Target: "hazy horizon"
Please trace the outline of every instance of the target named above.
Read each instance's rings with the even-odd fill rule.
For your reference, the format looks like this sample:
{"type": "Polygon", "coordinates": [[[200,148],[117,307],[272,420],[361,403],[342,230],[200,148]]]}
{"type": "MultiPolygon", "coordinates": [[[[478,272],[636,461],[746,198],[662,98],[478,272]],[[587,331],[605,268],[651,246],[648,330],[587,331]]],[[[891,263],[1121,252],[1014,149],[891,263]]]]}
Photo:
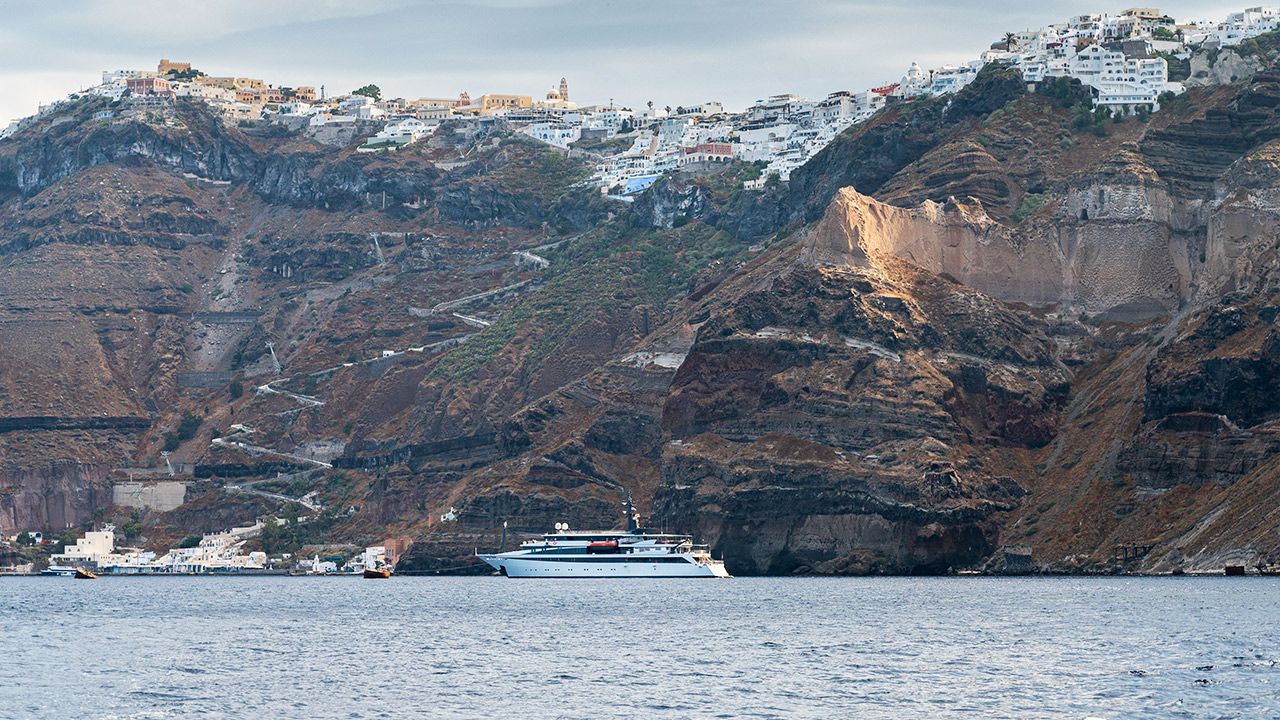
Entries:
{"type": "MultiPolygon", "coordinates": [[[[850,0],[790,6],[758,0],[687,2],[656,0],[643,6],[611,0],[474,0],[466,3],[425,0],[372,0],[355,7],[333,0],[256,3],[239,0],[215,3],[74,0],[53,5],[0,0],[8,19],[0,31],[0,124],[36,112],[37,106],[98,83],[103,69],[153,69],[161,57],[187,62],[209,74],[259,77],[274,85],[324,85],[334,95],[372,82],[388,97],[454,96],[464,89],[471,93],[506,92],[539,96],[567,76],[573,100],[583,104],[615,102],[638,108],[650,99],[660,106],[718,100],[739,109],[764,96],[788,91],[816,98],[838,89],[858,90],[898,79],[913,60],[927,67],[970,60],[1006,32],[1041,26],[1084,12],[1118,12],[1125,8],[1073,1],[1018,8],[985,0],[946,3],[929,0],[907,7],[850,0]]],[[[1189,0],[1161,6],[1178,19],[1217,18],[1245,6],[1212,1],[1189,0]]]]}

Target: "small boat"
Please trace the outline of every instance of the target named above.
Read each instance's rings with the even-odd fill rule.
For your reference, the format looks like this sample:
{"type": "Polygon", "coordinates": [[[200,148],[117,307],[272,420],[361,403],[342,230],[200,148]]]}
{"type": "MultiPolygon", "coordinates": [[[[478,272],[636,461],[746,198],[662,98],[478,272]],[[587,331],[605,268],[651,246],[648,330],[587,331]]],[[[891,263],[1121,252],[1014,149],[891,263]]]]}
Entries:
{"type": "Polygon", "coordinates": [[[49,567],[41,571],[40,575],[47,576],[72,577],[76,575],[78,569],[72,566],[54,565],[50,565],[49,567]]]}
{"type": "Polygon", "coordinates": [[[76,568],[74,575],[75,579],[98,579],[99,576],[93,572],[83,568],[76,568]]]}
{"type": "Polygon", "coordinates": [[[391,577],[391,570],[386,567],[378,567],[376,568],[366,568],[363,572],[363,577],[366,579],[387,579],[391,577]]]}

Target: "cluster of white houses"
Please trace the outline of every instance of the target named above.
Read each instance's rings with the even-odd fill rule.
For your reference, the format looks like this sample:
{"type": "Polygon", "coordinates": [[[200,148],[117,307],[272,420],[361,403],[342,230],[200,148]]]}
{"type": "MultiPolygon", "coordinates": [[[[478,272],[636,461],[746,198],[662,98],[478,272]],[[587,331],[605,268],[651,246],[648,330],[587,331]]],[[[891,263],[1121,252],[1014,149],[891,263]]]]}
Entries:
{"type": "Polygon", "coordinates": [[[1274,9],[1258,7],[1234,13],[1222,21],[1178,22],[1156,8],[1131,8],[1120,13],[1082,15],[1035,30],[1009,34],[970,62],[927,69],[913,62],[900,80],[859,92],[837,91],[818,101],[783,93],[759,100],[742,112],[730,112],[717,102],[662,109],[651,103],[639,110],[609,105],[580,106],[571,100],[565,78],[540,98],[515,94],[488,94],[473,98],[466,91],[454,98],[385,99],[357,93],[328,97],[323,86],[276,87],[256,78],[207,76],[193,70],[189,64],[162,60],[154,71],[117,70],[103,73],[102,83],[81,93],[106,96],[144,107],[182,97],[201,99],[217,109],[227,121],[266,120],[303,128],[317,136],[335,129],[350,128],[350,137],[364,137],[361,152],[390,151],[429,136],[445,120],[460,118],[479,123],[499,121],[532,138],[563,149],[579,148],[597,154],[598,162],[593,181],[603,192],[624,199],[646,188],[663,175],[681,168],[741,161],[762,163],[764,174],[750,185],[761,185],[774,176],[783,181],[843,130],[874,115],[888,102],[957,92],[973,80],[984,66],[994,63],[1018,69],[1029,84],[1061,77],[1073,78],[1091,89],[1095,104],[1118,112],[1157,111],[1162,94],[1183,92],[1182,84],[1170,81],[1166,57],[1186,58],[1196,48],[1226,48],[1277,28],[1280,16],[1274,9]]]}
{"type": "Polygon", "coordinates": [[[73,545],[66,546],[62,552],[51,556],[51,564],[70,567],[83,567],[114,574],[199,574],[234,573],[265,569],[267,559],[266,554],[261,552],[242,553],[246,540],[261,531],[261,524],[248,527],[231,529],[225,532],[206,534],[192,547],[173,548],[163,555],[134,548],[116,548],[114,526],[107,525],[101,530],[89,531],[73,545]]]}
{"type": "Polygon", "coordinates": [[[1119,13],[1082,15],[1035,30],[1011,33],[970,62],[927,70],[914,62],[898,81],[857,93],[838,91],[817,102],[786,94],[759,100],[743,113],[703,112],[712,103],[664,117],[640,116],[640,131],[631,146],[600,164],[595,178],[602,188],[623,197],[645,189],[668,171],[690,164],[739,160],[764,162],[763,176],[747,185],[760,187],[773,175],[784,181],[842,130],[875,114],[886,102],[954,93],[968,85],[982,68],[992,63],[1018,69],[1029,85],[1066,76],[1091,89],[1094,105],[1119,113],[1158,110],[1161,95],[1183,93],[1183,84],[1170,81],[1166,55],[1185,59],[1197,48],[1227,48],[1280,27],[1280,12],[1260,6],[1231,14],[1226,20],[1180,23],[1155,8],[1136,7],[1119,13]]]}
{"type": "MultiPolygon", "coordinates": [[[[109,524],[99,530],[87,532],[75,542],[50,558],[51,565],[67,568],[85,568],[108,574],[126,575],[183,574],[230,574],[265,571],[270,567],[266,553],[260,551],[244,552],[246,542],[260,533],[263,525],[259,522],[253,525],[204,535],[193,546],[172,548],[162,555],[136,548],[120,548],[116,546],[115,527],[109,524]]],[[[407,543],[391,539],[383,545],[370,547],[341,563],[316,556],[293,563],[296,570],[310,574],[361,573],[364,569],[393,566],[407,543]]],[[[286,555],[271,562],[276,565],[290,557],[286,555]]]]}

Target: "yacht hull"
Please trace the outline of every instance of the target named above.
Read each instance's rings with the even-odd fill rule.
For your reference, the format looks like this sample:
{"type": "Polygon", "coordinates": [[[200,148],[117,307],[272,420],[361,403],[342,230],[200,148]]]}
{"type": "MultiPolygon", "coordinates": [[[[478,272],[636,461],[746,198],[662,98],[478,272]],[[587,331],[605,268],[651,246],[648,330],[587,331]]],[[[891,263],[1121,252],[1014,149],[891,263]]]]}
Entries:
{"type": "Polygon", "coordinates": [[[628,558],[622,555],[600,558],[561,560],[549,558],[537,559],[508,555],[482,555],[478,557],[502,574],[512,578],[636,578],[640,577],[659,578],[730,577],[720,562],[703,563],[693,562],[683,558],[648,558],[644,559],[628,558]]]}

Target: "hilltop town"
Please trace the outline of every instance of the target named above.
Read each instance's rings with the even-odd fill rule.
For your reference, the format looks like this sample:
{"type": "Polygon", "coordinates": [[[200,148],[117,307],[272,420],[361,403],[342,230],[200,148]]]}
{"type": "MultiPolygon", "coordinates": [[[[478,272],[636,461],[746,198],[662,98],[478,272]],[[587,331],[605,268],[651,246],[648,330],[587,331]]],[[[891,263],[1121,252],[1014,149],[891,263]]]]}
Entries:
{"type": "MultiPolygon", "coordinates": [[[[83,95],[108,97],[131,110],[160,108],[179,99],[200,100],[215,108],[227,124],[269,123],[289,127],[323,143],[341,147],[362,139],[361,152],[388,152],[423,139],[448,120],[474,124],[498,123],[555,147],[589,153],[598,167],[590,182],[613,198],[628,200],[667,173],[686,167],[711,167],[738,161],[758,164],[759,176],[744,182],[747,189],[760,188],[772,178],[783,181],[848,127],[867,120],[888,103],[952,94],[969,84],[989,64],[1016,68],[1030,85],[1068,77],[1089,88],[1095,110],[1116,115],[1143,115],[1160,110],[1162,99],[1184,92],[1184,84],[1210,81],[1207,68],[1193,76],[1189,66],[1193,50],[1232,48],[1280,25],[1280,11],[1261,7],[1246,9],[1219,21],[1179,21],[1155,8],[1137,7],[1115,14],[1084,14],[1037,29],[1009,33],[968,62],[927,69],[913,62],[900,79],[860,91],[837,90],[817,101],[786,93],[769,96],[738,112],[714,101],[660,107],[651,101],[639,109],[606,104],[576,104],[564,77],[541,98],[520,94],[487,93],[473,98],[466,90],[455,97],[384,98],[376,84],[334,95],[323,87],[278,85],[258,78],[211,76],[187,63],[162,59],[154,70],[111,70],[102,73],[101,83],[49,105],[0,132],[0,139],[83,95]],[[1171,62],[1181,70],[1171,78],[1171,62]]],[[[110,120],[116,112],[104,109],[101,120],[110,120]]]]}

